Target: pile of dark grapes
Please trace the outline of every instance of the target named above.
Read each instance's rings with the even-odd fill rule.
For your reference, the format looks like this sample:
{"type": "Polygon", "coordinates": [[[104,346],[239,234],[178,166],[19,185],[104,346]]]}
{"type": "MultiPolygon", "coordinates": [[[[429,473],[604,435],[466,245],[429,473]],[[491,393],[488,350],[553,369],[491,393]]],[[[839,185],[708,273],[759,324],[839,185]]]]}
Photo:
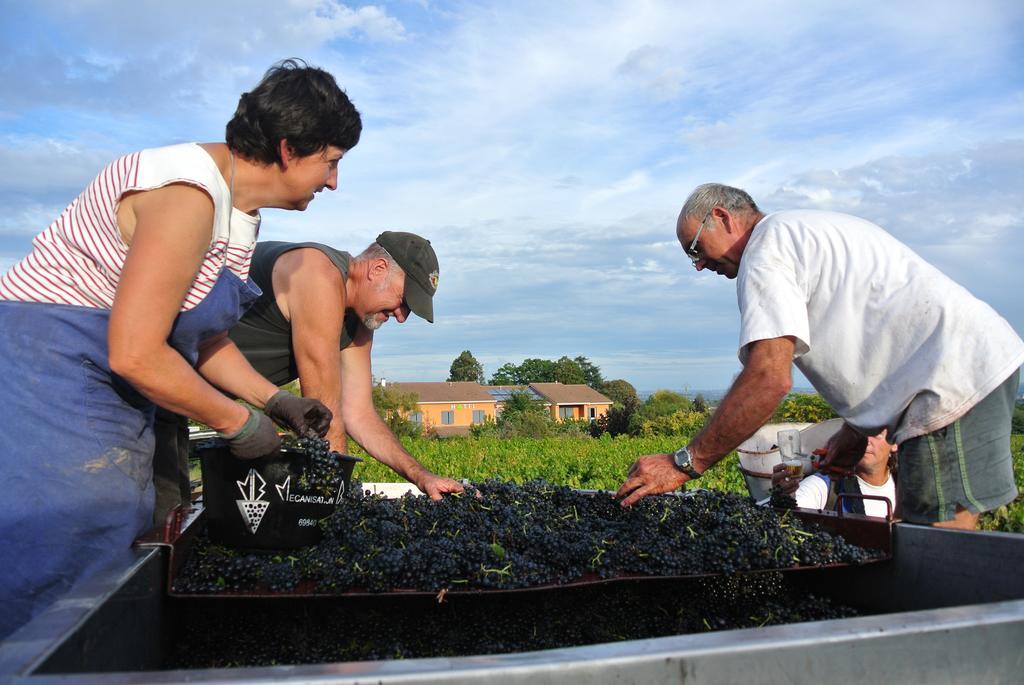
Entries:
{"type": "Polygon", "coordinates": [[[519,485],[491,479],[437,502],[423,496],[392,499],[368,495],[356,481],[333,515],[321,522],[324,537],[320,544],[293,552],[291,556],[247,554],[217,546],[200,536],[176,579],[174,589],[185,594],[259,591],[334,594],[412,590],[436,593],[470,589],[507,589],[566,584],[582,580],[631,576],[682,576],[702,574],[732,574],[752,571],[868,561],[874,554],[785,513],[755,506],[747,497],[726,493],[699,490],[684,496],[647,497],[626,510],[609,495],[584,493],[538,480],[519,485]]]}
{"type": "Polygon", "coordinates": [[[181,572],[174,581],[174,591],[186,594],[211,594],[249,592],[256,588],[269,593],[292,593],[302,580],[301,571],[296,565],[297,557],[281,554],[245,554],[223,546],[212,544],[204,537],[198,541],[181,572]]]}
{"type": "Polygon", "coordinates": [[[449,596],[441,604],[433,597],[398,595],[334,598],[330,597],[255,599],[240,602],[203,599],[180,599],[169,605],[175,636],[164,668],[204,668],[400,659],[509,653],[744,628],[757,628],[795,622],[845,618],[858,612],[807,591],[800,583],[810,574],[765,573],[678,579],[661,579],[578,586],[522,593],[484,593],[449,596]]]}

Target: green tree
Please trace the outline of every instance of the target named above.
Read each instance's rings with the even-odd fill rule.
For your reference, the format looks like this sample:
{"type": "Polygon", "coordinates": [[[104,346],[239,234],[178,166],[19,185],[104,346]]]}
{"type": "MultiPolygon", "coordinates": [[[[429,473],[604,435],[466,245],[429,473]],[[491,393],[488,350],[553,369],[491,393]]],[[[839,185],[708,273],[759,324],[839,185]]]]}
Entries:
{"type": "Polygon", "coordinates": [[[395,435],[400,437],[407,436],[419,436],[422,432],[421,425],[408,419],[408,415],[417,410],[418,395],[414,393],[404,393],[392,387],[375,385],[372,392],[374,406],[377,412],[395,435]]]}
{"type": "Polygon", "coordinates": [[[565,384],[585,384],[599,390],[603,384],[600,369],[585,357],[579,356],[574,359],[564,356],[556,361],[536,358],[527,358],[519,365],[504,363],[490,379],[490,385],[525,385],[536,382],[559,382],[565,384]]]}
{"type": "Polygon", "coordinates": [[[556,363],[554,361],[534,358],[527,358],[518,368],[518,384],[528,384],[534,382],[552,382],[556,381],[555,372],[556,363]]]}
{"type": "Polygon", "coordinates": [[[607,413],[597,418],[591,425],[591,433],[594,437],[598,437],[602,434],[607,433],[613,437],[630,433],[633,425],[633,418],[640,407],[640,403],[634,391],[632,395],[625,395],[622,402],[614,404],[607,413]]]}
{"type": "Polygon", "coordinates": [[[464,381],[475,382],[483,384],[484,380],[484,374],[482,365],[476,360],[469,350],[465,350],[452,362],[448,379],[448,381],[464,381]]]}
{"type": "Polygon", "coordinates": [[[624,405],[627,398],[632,399],[639,406],[638,395],[634,386],[627,381],[622,379],[615,379],[604,382],[597,390],[619,405],[624,405]]]}
{"type": "Polygon", "coordinates": [[[631,426],[633,434],[648,436],[659,435],[680,435],[693,436],[702,429],[709,416],[705,413],[682,409],[669,414],[643,419],[631,426]]]}
{"type": "Polygon", "coordinates": [[[501,427],[500,434],[504,437],[518,437],[541,438],[550,436],[554,429],[553,423],[547,418],[541,415],[531,414],[520,414],[506,421],[501,427]]]}
{"type": "Polygon", "coordinates": [[[514,385],[518,384],[519,371],[517,366],[511,363],[505,363],[493,374],[489,382],[490,385],[514,385]]]}
{"type": "Polygon", "coordinates": [[[702,394],[698,393],[694,398],[692,404],[693,411],[701,413],[706,413],[710,410],[706,400],[702,394]]]}
{"type": "Polygon", "coordinates": [[[512,392],[502,404],[498,420],[499,423],[508,419],[518,414],[530,414],[545,415],[548,413],[545,408],[542,400],[535,399],[529,392],[512,392]]]}
{"type": "Polygon", "coordinates": [[[678,411],[690,412],[692,408],[690,400],[685,395],[662,389],[655,392],[646,400],[641,410],[644,419],[653,419],[657,417],[671,415],[678,411]]]}
{"type": "Polygon", "coordinates": [[[1012,433],[1024,433],[1024,402],[1018,402],[1015,405],[1012,421],[1012,433]]]}
{"type": "Polygon", "coordinates": [[[819,395],[815,393],[790,393],[781,403],[772,416],[772,422],[816,423],[837,417],[836,411],[819,395]]]}
{"type": "Polygon", "coordinates": [[[576,361],[564,355],[554,363],[554,380],[563,384],[583,384],[585,381],[584,371],[576,361]]]}
{"type": "Polygon", "coordinates": [[[591,362],[585,356],[577,356],[574,360],[582,370],[584,378],[584,383],[596,390],[600,391],[604,383],[600,368],[591,362]]]}
{"type": "Polygon", "coordinates": [[[497,424],[500,434],[509,437],[517,436],[524,437],[545,437],[551,434],[553,427],[553,422],[548,411],[544,406],[543,401],[534,399],[528,392],[513,392],[503,403],[497,420],[497,424]]]}

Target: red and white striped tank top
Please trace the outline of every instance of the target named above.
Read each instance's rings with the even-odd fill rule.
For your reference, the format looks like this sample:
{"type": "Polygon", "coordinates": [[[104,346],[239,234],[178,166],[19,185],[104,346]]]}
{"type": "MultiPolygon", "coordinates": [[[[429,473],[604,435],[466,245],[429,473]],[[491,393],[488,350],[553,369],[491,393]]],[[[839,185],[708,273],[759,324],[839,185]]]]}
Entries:
{"type": "Polygon", "coordinates": [[[229,189],[214,161],[201,146],[190,143],[144,150],[124,156],[107,166],[49,227],[34,238],[32,251],[0,277],[0,300],[61,304],[110,309],[128,250],[117,227],[116,214],[120,199],[128,192],[150,190],[174,183],[187,183],[208,193],[214,202],[214,223],[212,239],[196,277],[181,306],[181,311],[187,311],[199,304],[212,288],[222,268],[227,267],[243,280],[247,279],[261,219],[230,207],[229,189]]]}

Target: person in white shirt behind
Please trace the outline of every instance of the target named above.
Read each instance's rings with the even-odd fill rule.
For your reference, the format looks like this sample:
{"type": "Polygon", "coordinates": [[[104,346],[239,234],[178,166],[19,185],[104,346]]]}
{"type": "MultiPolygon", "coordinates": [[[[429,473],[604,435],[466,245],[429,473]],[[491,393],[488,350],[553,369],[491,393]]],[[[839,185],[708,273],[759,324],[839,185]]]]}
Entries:
{"type": "MultiPolygon", "coordinates": [[[[886,442],[887,430],[883,431],[877,435],[868,437],[863,456],[848,475],[818,471],[803,479],[788,476],[783,463],[773,467],[772,486],[795,500],[795,506],[810,509],[838,511],[841,506],[844,512],[879,517],[890,516],[895,509],[895,481],[894,477],[896,446],[886,442]],[[861,498],[855,495],[863,495],[885,498],[881,499],[861,498]],[[840,497],[840,493],[854,496],[840,497]]],[[[826,450],[815,450],[822,453],[826,450]]]]}

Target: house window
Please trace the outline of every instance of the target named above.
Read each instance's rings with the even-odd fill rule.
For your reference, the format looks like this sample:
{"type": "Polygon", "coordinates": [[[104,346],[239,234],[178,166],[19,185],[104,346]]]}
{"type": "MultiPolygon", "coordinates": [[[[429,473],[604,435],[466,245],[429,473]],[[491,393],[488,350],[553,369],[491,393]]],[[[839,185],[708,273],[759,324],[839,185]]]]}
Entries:
{"type": "Polygon", "coordinates": [[[484,410],[473,410],[472,419],[472,424],[480,424],[485,422],[486,415],[484,410]]]}
{"type": "Polygon", "coordinates": [[[416,411],[409,414],[409,420],[414,423],[421,424],[423,420],[423,415],[421,411],[416,411]]]}
{"type": "Polygon", "coordinates": [[[452,425],[454,422],[454,411],[441,411],[441,421],[442,425],[452,425]]]}
{"type": "Polygon", "coordinates": [[[592,421],[596,419],[596,408],[594,407],[590,407],[589,410],[589,417],[592,421]]]}
{"type": "Polygon", "coordinates": [[[574,407],[570,406],[560,406],[559,409],[559,418],[563,420],[568,419],[574,419],[574,407]]]}

